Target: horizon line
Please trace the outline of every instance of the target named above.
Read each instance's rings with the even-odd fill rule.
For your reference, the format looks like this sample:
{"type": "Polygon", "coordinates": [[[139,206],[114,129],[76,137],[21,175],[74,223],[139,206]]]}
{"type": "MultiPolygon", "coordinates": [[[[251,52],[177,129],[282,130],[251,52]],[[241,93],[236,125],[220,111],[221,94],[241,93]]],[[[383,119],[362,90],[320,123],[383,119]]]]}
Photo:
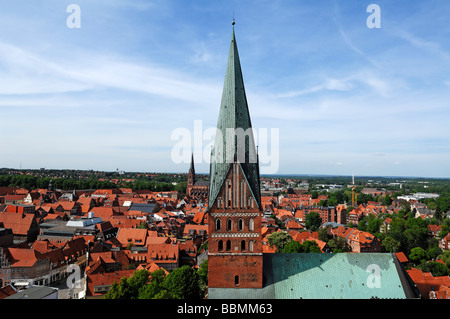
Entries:
{"type": "MultiPolygon", "coordinates": [[[[50,171],[64,170],[75,171],[90,171],[110,173],[115,172],[120,172],[142,174],[180,174],[187,175],[189,172],[168,172],[146,171],[139,171],[111,170],[82,169],[64,168],[11,168],[1,167],[0,171],[6,170],[29,171],[41,171],[39,170],[50,171]]],[[[352,178],[352,174],[347,175],[345,174],[333,174],[311,173],[280,173],[278,174],[260,174],[260,177],[271,177],[284,176],[293,177],[297,176],[302,177],[347,177],[352,178]]],[[[354,178],[367,178],[371,177],[384,178],[396,178],[419,179],[440,179],[449,180],[450,177],[442,177],[420,176],[388,175],[355,175],[354,178]]],[[[210,173],[196,172],[196,175],[210,175],[210,173]]]]}

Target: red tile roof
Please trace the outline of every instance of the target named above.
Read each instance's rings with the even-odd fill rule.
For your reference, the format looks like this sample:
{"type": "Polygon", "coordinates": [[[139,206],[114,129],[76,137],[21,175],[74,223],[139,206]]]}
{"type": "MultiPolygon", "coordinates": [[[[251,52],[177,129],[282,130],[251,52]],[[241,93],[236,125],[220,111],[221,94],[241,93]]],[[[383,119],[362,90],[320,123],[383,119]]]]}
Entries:
{"type": "Polygon", "coordinates": [[[19,213],[0,213],[0,223],[3,223],[4,227],[12,229],[12,232],[16,235],[26,236],[31,227],[33,222],[35,219],[34,215],[30,214],[25,214],[23,215],[19,213]]]}
{"type": "Polygon", "coordinates": [[[32,267],[38,260],[42,259],[42,254],[33,249],[15,248],[10,248],[8,249],[10,256],[11,254],[12,260],[11,267],[32,267]]]}
{"type": "Polygon", "coordinates": [[[450,287],[450,276],[442,276],[434,277],[429,273],[423,273],[421,269],[412,268],[411,270],[407,270],[407,272],[413,281],[417,286],[421,293],[423,298],[428,299],[430,298],[430,292],[434,290],[439,290],[441,286],[450,287]]]}
{"type": "Polygon", "coordinates": [[[146,229],[128,228],[120,228],[116,237],[123,247],[125,247],[130,243],[135,246],[146,246],[147,231],[146,229]]]}
{"type": "Polygon", "coordinates": [[[145,269],[149,271],[149,272],[153,272],[162,269],[165,273],[167,276],[169,273],[169,272],[163,268],[152,262],[151,263],[145,264],[140,264],[136,269],[136,270],[145,269]]]}
{"type": "Polygon", "coordinates": [[[402,252],[399,252],[395,253],[395,254],[400,263],[408,262],[409,261],[405,254],[402,252]]]}
{"type": "Polygon", "coordinates": [[[152,260],[154,262],[162,261],[170,263],[176,263],[178,262],[179,250],[179,245],[177,244],[156,244],[154,245],[149,245],[148,248],[148,261],[152,260]]]}

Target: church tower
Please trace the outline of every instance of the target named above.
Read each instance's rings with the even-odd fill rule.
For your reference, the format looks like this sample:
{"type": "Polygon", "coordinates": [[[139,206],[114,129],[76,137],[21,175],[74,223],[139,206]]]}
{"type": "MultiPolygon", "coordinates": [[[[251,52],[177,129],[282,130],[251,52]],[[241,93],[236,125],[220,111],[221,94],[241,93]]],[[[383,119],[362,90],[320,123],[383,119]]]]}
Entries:
{"type": "Polygon", "coordinates": [[[191,194],[191,190],[193,189],[195,182],[195,175],[194,160],[193,153],[192,155],[190,169],[189,168],[187,183],[187,188],[186,192],[187,194],[191,194]]]}
{"type": "Polygon", "coordinates": [[[261,221],[262,215],[260,193],[259,164],[253,136],[250,117],[236,41],[233,21],[233,28],[227,68],[225,78],[215,140],[211,155],[209,198],[208,215],[209,213],[208,286],[212,288],[261,288],[263,284],[263,260],[261,234],[261,221]]]}

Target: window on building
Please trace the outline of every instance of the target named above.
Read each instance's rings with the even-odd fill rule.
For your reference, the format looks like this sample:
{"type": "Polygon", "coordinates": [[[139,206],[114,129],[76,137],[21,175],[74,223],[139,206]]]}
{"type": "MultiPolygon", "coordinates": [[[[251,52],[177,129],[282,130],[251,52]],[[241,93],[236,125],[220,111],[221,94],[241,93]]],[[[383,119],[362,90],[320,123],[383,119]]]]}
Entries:
{"type": "Polygon", "coordinates": [[[231,241],[229,240],[227,240],[226,245],[226,250],[229,251],[231,250],[231,241]]]}
{"type": "Polygon", "coordinates": [[[241,231],[243,230],[243,220],[241,219],[239,219],[238,224],[238,230],[241,231]]]}
{"type": "Polygon", "coordinates": [[[235,277],[235,286],[239,286],[239,277],[237,274],[235,277]]]}
{"type": "Polygon", "coordinates": [[[229,218],[227,221],[227,231],[231,231],[232,229],[232,220],[229,218]]]}
{"type": "Polygon", "coordinates": [[[231,180],[228,179],[226,182],[227,187],[225,197],[226,195],[226,200],[227,208],[231,208],[231,201],[232,195],[231,184],[231,180]]]}
{"type": "Polygon", "coordinates": [[[218,245],[218,251],[222,251],[223,249],[223,241],[221,240],[219,240],[218,245]]]}
{"type": "Polygon", "coordinates": [[[253,241],[249,241],[248,247],[249,245],[249,251],[252,252],[253,252],[254,248],[254,246],[252,245],[254,245],[253,241]]]}
{"type": "Polygon", "coordinates": [[[241,243],[241,251],[245,251],[246,247],[246,245],[245,240],[242,240],[241,243]]]}
{"type": "Polygon", "coordinates": [[[252,217],[249,221],[249,231],[254,231],[254,220],[252,217]]]}
{"type": "Polygon", "coordinates": [[[221,230],[221,221],[218,217],[218,219],[216,219],[216,230],[221,230]]]}

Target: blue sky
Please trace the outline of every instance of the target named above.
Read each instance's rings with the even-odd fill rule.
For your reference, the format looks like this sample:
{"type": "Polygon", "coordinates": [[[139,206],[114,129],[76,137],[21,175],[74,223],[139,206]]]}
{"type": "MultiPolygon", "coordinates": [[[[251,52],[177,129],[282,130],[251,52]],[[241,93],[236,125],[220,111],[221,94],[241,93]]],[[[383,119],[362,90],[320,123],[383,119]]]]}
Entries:
{"type": "MultiPolygon", "coordinates": [[[[0,1],[0,167],[89,169],[109,171],[186,172],[190,163],[175,163],[170,155],[176,142],[170,136],[176,128],[185,128],[193,132],[194,122],[201,120],[204,129],[216,126],[231,34],[233,11],[236,21],[235,29],[253,127],[279,130],[279,162],[278,174],[313,174],[450,177],[450,45],[449,2],[445,0],[415,1],[348,0],[292,1],[221,1],[143,0],[49,1],[0,1]],[[380,6],[381,28],[367,28],[367,6],[372,3],[380,6]],[[66,8],[73,3],[80,6],[81,28],[68,28],[66,8]]],[[[209,165],[196,153],[196,171],[208,173],[209,165]]]]}

